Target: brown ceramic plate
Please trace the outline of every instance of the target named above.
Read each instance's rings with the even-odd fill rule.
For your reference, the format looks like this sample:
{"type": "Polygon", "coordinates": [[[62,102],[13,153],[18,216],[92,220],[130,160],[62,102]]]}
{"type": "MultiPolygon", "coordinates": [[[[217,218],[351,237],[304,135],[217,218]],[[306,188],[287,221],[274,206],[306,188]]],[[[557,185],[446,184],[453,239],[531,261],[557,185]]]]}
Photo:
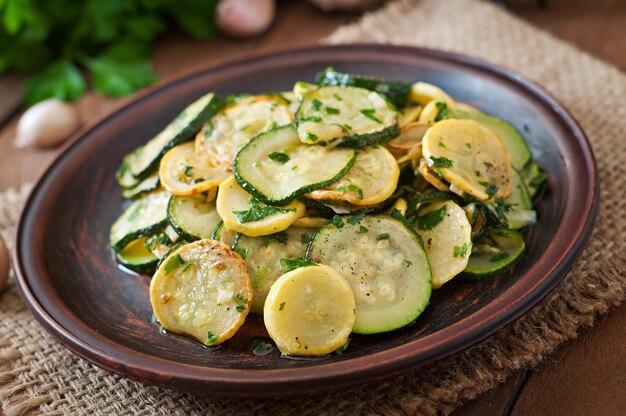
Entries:
{"type": "Polygon", "coordinates": [[[262,396],[323,391],[388,377],[422,366],[473,345],[519,317],[554,288],[580,254],[591,233],[599,197],[593,155],[585,135],[567,110],[539,86],[512,72],[469,57],[433,50],[390,46],[348,45],[332,47],[317,47],[256,56],[194,72],[150,89],[79,134],[40,178],[28,200],[19,224],[14,255],[19,285],[26,302],[43,327],[72,352],[105,369],[141,381],[195,393],[246,396],[262,396]],[[117,267],[108,243],[109,227],[121,211],[123,197],[113,175],[123,155],[158,132],[183,106],[210,90],[223,95],[288,90],[296,80],[312,81],[315,73],[330,65],[343,71],[409,81],[422,80],[441,86],[456,98],[513,123],[526,136],[537,162],[549,173],[548,191],[539,204],[539,222],[526,232],[528,250],[521,261],[500,276],[477,283],[454,281],[434,293],[430,305],[414,324],[388,334],[354,337],[346,353],[310,360],[283,359],[276,350],[265,356],[252,355],[251,346],[254,339],[268,339],[261,319],[252,315],[235,337],[217,349],[207,349],[185,338],[162,334],[153,320],[148,297],[149,277],[131,276],[117,267]]]}

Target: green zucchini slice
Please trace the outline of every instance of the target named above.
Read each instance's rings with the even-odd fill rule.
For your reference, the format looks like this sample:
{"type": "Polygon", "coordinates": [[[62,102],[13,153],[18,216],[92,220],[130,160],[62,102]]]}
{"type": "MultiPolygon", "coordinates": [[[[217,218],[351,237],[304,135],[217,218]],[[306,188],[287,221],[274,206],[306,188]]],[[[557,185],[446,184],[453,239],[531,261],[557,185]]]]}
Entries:
{"type": "Polygon", "coordinates": [[[521,173],[522,178],[531,199],[535,198],[537,196],[538,192],[546,181],[548,177],[541,169],[536,163],[531,161],[521,173]]]}
{"type": "Polygon", "coordinates": [[[382,94],[389,98],[396,106],[400,107],[405,106],[408,102],[412,84],[401,81],[391,81],[373,77],[343,73],[336,71],[332,68],[328,68],[323,72],[316,74],[316,83],[321,86],[333,86],[346,87],[350,86],[362,88],[382,94]]]}
{"type": "Polygon", "coordinates": [[[240,150],[235,159],[233,170],[236,179],[242,188],[263,202],[270,205],[285,205],[304,194],[327,186],[341,179],[351,169],[356,157],[356,151],[352,149],[323,147],[306,145],[300,141],[296,129],[292,124],[260,134],[254,138],[240,150]]]}
{"type": "Polygon", "coordinates": [[[307,252],[307,260],[328,265],[344,276],[353,290],[356,300],[356,320],[353,332],[363,334],[380,333],[400,328],[414,321],[422,312],[428,304],[431,294],[432,280],[429,262],[416,234],[395,218],[387,216],[366,216],[358,222],[345,217],[346,222],[339,216],[330,224],[321,228],[315,235],[309,245],[307,252]]]}
{"type": "Polygon", "coordinates": [[[169,149],[192,138],[200,129],[203,123],[213,116],[223,105],[223,101],[212,92],[203,96],[188,106],[163,130],[144,145],[126,155],[118,171],[118,179],[123,186],[128,184],[127,179],[128,172],[135,178],[140,180],[145,178],[156,169],[161,158],[169,149]]]}
{"type": "Polygon", "coordinates": [[[211,238],[214,231],[221,219],[217,212],[214,200],[208,201],[206,197],[202,196],[180,197],[182,196],[172,196],[168,204],[168,211],[167,213],[169,222],[176,232],[184,239],[188,241],[211,238]]]}
{"type": "Polygon", "coordinates": [[[133,240],[155,233],[164,229],[167,225],[167,207],[170,196],[168,192],[157,192],[146,196],[135,201],[129,206],[115,222],[112,226],[110,232],[110,243],[117,252],[122,249],[133,240]]]}
{"type": "Polygon", "coordinates": [[[154,173],[131,188],[123,189],[122,196],[126,199],[135,199],[160,188],[160,184],[159,175],[156,173],[154,173]]]}
{"type": "Polygon", "coordinates": [[[398,135],[399,131],[396,112],[382,95],[362,88],[329,86],[320,88],[305,94],[296,115],[299,136],[301,141],[308,144],[324,144],[337,141],[338,145],[357,148],[378,145],[398,135]]]}
{"type": "Polygon", "coordinates": [[[508,268],[515,262],[520,259],[525,250],[525,243],[522,235],[515,230],[504,228],[489,227],[484,235],[474,244],[468,264],[464,271],[460,277],[464,280],[469,280],[473,281],[480,280],[496,275],[508,268]]]}
{"type": "Polygon", "coordinates": [[[517,170],[513,169],[513,174],[511,178],[511,193],[506,199],[498,199],[493,202],[486,204],[493,213],[501,221],[510,228],[515,229],[519,229],[532,224],[536,223],[536,211],[532,210],[532,203],[530,195],[525,185],[521,176],[517,170]]]}
{"type": "Polygon", "coordinates": [[[501,137],[509,153],[512,166],[516,169],[521,170],[531,160],[532,156],[529,148],[523,137],[515,127],[503,120],[480,112],[467,111],[448,108],[447,113],[448,118],[461,119],[471,119],[476,121],[493,131],[501,137]]]}
{"type": "Polygon", "coordinates": [[[124,267],[136,273],[148,275],[155,272],[159,260],[146,246],[146,237],[132,241],[116,254],[117,262],[124,267]]]}

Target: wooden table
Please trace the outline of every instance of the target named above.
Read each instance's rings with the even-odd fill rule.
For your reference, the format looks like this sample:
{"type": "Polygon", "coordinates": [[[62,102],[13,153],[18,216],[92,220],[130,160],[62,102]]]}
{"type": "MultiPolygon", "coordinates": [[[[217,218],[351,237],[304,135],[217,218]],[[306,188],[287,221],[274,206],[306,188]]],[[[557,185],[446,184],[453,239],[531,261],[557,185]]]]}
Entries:
{"type": "MultiPolygon", "coordinates": [[[[543,363],[531,371],[521,371],[493,390],[481,396],[455,412],[455,416],[502,415],[624,415],[626,406],[626,307],[620,307],[599,319],[594,327],[581,330],[578,339],[565,344],[543,363]]],[[[305,2],[281,2],[276,22],[269,32],[255,40],[237,41],[221,38],[208,42],[196,42],[179,33],[170,33],[158,42],[154,58],[155,71],[163,77],[204,64],[244,55],[251,51],[263,51],[314,44],[341,25],[358,19],[356,14],[323,14],[305,2]]],[[[621,68],[626,69],[626,3],[620,0],[584,1],[552,0],[548,10],[537,8],[534,2],[509,0],[505,2],[517,14],[621,68]]],[[[56,154],[56,150],[15,150],[12,145],[20,112],[18,107],[23,79],[15,74],[0,78],[0,191],[31,181],[40,173],[56,154]]],[[[79,100],[78,107],[84,121],[88,122],[108,111],[115,101],[89,93],[79,100]]]]}

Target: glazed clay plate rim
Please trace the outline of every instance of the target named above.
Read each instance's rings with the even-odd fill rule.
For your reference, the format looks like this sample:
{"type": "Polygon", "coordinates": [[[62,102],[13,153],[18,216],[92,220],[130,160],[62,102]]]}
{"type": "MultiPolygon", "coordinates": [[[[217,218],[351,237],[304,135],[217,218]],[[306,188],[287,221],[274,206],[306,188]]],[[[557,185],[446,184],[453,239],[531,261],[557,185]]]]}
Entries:
{"type": "MultiPolygon", "coordinates": [[[[13,256],[19,286],[28,306],[42,325],[73,352],[99,366],[122,375],[160,385],[198,392],[201,386],[220,387],[214,392],[247,395],[277,395],[269,390],[274,386],[289,386],[289,393],[326,390],[390,376],[447,356],[477,343],[520,316],[554,288],[579,255],[590,236],[597,208],[598,192],[595,176],[595,164],[588,141],[573,117],[552,97],[540,87],[518,74],[470,57],[430,49],[373,45],[341,45],[291,50],[258,55],[193,71],[151,88],[120,106],[77,134],[39,179],[29,197],[19,222],[13,256]],[[365,52],[374,60],[377,56],[394,55],[419,56],[452,63],[502,78],[548,105],[581,148],[591,190],[586,199],[567,206],[559,230],[569,224],[571,237],[566,242],[563,235],[556,234],[555,238],[563,246],[563,251],[545,270],[542,277],[531,281],[520,279],[498,298],[471,315],[441,330],[405,344],[365,356],[347,360],[291,369],[269,370],[252,369],[248,370],[195,366],[144,354],[101,335],[85,324],[57,298],[57,311],[46,311],[33,291],[24,273],[23,254],[19,250],[24,232],[24,222],[48,173],[61,163],[72,147],[86,137],[86,133],[100,127],[117,114],[149,98],[153,94],[194,76],[224,68],[240,66],[250,62],[295,54],[292,63],[306,62],[308,54],[336,53],[340,51],[346,56],[356,55],[362,58],[365,52]],[[66,326],[57,321],[52,315],[61,313],[65,318],[66,326]],[[571,212],[575,204],[577,212],[573,219],[571,212]],[[509,310],[502,314],[504,304],[509,310]]],[[[537,274],[536,263],[527,274],[537,274]]]]}

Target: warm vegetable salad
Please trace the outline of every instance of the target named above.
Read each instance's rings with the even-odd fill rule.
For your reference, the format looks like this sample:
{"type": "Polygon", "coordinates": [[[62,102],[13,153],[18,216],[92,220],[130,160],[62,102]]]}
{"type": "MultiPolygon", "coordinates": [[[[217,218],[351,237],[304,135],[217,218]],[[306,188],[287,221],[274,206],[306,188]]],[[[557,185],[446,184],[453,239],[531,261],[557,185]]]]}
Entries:
{"type": "Polygon", "coordinates": [[[315,84],[296,82],[292,91],[221,98],[210,92],[189,105],[164,130],[125,157],[116,175],[128,204],[111,228],[110,238],[118,263],[140,274],[153,274],[149,297],[158,321],[169,331],[189,336],[207,345],[217,345],[234,336],[249,312],[262,314],[269,335],[284,355],[324,355],[345,348],[351,334],[373,334],[395,330],[414,322],[429,303],[431,292],[453,279],[480,280],[501,273],[522,256],[526,244],[519,230],[537,221],[532,204],[547,177],[531,159],[531,153],[521,134],[510,124],[454,99],[438,87],[424,82],[408,83],[341,73],[329,68],[317,76],[315,84]]]}

